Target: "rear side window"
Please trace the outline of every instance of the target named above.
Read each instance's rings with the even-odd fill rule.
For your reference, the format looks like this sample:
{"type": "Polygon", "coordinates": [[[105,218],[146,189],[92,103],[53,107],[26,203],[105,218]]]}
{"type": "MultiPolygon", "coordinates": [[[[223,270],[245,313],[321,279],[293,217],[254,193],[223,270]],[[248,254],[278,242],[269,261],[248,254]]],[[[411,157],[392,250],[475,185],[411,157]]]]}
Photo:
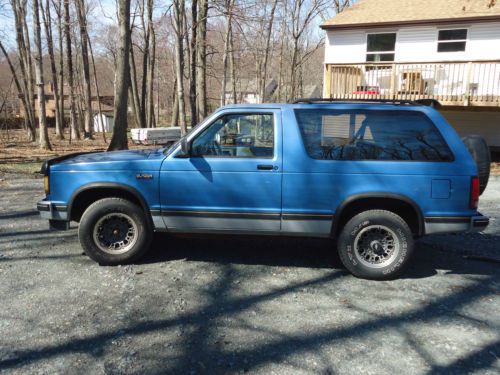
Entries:
{"type": "Polygon", "coordinates": [[[311,158],[323,160],[392,160],[415,161],[453,161],[453,156],[448,146],[439,132],[429,118],[422,113],[409,111],[388,111],[358,110],[344,111],[332,109],[316,109],[296,109],[295,113],[297,121],[307,153],[311,158]]]}

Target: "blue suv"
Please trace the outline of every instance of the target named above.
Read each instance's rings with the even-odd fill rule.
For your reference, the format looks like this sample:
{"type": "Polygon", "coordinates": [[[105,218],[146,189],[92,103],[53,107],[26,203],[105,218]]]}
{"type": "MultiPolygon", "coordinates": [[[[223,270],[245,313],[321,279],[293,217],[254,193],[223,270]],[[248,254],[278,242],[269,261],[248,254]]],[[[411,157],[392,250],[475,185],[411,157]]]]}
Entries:
{"type": "Polygon", "coordinates": [[[411,102],[337,102],[325,100],[307,100],[289,104],[232,105],[220,108],[170,148],[96,153],[74,154],[48,160],[43,165],[46,198],[38,203],[38,209],[53,229],[68,229],[70,220],[79,222],[79,239],[87,255],[100,264],[115,265],[136,261],[147,251],[154,231],[325,237],[334,239],[342,262],[351,273],[361,278],[384,279],[396,277],[408,263],[414,249],[414,238],[429,234],[484,230],[489,220],[477,212],[479,196],[487,181],[479,180],[477,163],[464,143],[438,112],[431,107],[411,102]]]}

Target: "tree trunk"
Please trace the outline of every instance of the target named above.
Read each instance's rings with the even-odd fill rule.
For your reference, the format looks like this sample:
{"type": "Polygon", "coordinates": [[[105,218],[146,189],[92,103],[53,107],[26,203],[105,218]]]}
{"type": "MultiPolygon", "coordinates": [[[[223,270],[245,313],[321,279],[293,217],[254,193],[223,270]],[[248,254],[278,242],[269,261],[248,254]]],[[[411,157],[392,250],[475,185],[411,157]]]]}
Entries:
{"type": "Polygon", "coordinates": [[[27,78],[28,90],[30,94],[30,102],[32,110],[32,118],[33,130],[34,134],[29,133],[29,137],[34,136],[33,141],[35,141],[36,131],[35,133],[36,115],[33,95],[35,91],[35,78],[34,74],[33,61],[31,57],[32,52],[31,47],[30,38],[30,34],[28,26],[26,14],[27,10],[27,1],[22,1],[22,17],[21,19],[26,51],[26,70],[28,74],[27,78]]]}
{"type": "Polygon", "coordinates": [[[265,92],[267,77],[268,60],[270,51],[270,43],[273,26],[275,12],[278,0],[274,0],[270,15],[269,20],[268,26],[266,32],[266,42],[264,52],[263,60],[261,64],[261,75],[259,78],[259,90],[260,102],[262,103],[266,101],[265,92]]]}
{"type": "Polygon", "coordinates": [[[148,67],[147,90],[148,88],[147,97],[147,127],[151,128],[155,126],[154,100],[154,81],[155,77],[154,74],[155,70],[156,48],[156,37],[155,33],[154,26],[151,19],[149,24],[151,28],[150,34],[151,42],[151,47],[148,60],[148,67]]]}
{"type": "Polygon", "coordinates": [[[140,106],[140,120],[144,127],[147,127],[147,123],[146,116],[147,112],[146,107],[147,85],[148,71],[149,65],[148,63],[150,51],[150,25],[149,23],[152,18],[152,1],[150,0],[147,1],[148,7],[148,22],[147,26],[144,17],[144,0],[142,2],[142,24],[144,32],[144,49],[142,57],[142,76],[141,83],[140,106]]]}
{"type": "Polygon", "coordinates": [[[147,125],[141,122],[141,118],[140,111],[141,113],[140,102],[137,84],[137,74],[135,62],[135,57],[133,44],[130,47],[130,89],[132,97],[132,104],[134,116],[134,119],[136,123],[136,127],[141,128],[147,127],[145,126],[147,125]]]}
{"type": "Polygon", "coordinates": [[[197,100],[198,120],[204,119],[207,115],[207,98],[206,75],[206,48],[207,28],[208,6],[208,0],[199,0],[199,7],[197,27],[198,28],[197,39],[197,55],[196,74],[197,96],[197,100]]]}
{"type": "Polygon", "coordinates": [[[117,63],[115,75],[115,87],[114,110],[114,116],[115,122],[113,134],[108,150],[115,150],[128,149],[127,134],[127,118],[128,96],[129,78],[130,80],[129,67],[129,57],[131,41],[130,20],[130,0],[117,0],[118,10],[118,18],[120,39],[119,44],[119,50],[117,56],[117,63]]]}
{"type": "Polygon", "coordinates": [[[293,47],[291,65],[291,69],[290,98],[287,98],[292,100],[296,99],[297,86],[297,65],[296,67],[298,56],[298,38],[293,39],[293,47]]]}
{"type": "Polygon", "coordinates": [[[88,41],[87,20],[85,0],[77,0],[76,3],[80,33],[83,79],[84,102],[85,106],[84,137],[87,139],[93,139],[92,131],[93,133],[93,117],[91,93],[90,72],[90,67],[88,49],[88,41]]]}
{"type": "Polygon", "coordinates": [[[96,93],[98,108],[98,115],[99,117],[98,124],[100,123],[102,126],[102,135],[104,143],[107,143],[106,136],[106,130],[105,130],[103,121],[102,116],[101,100],[98,81],[97,77],[96,66],[94,58],[93,50],[90,38],[89,37],[88,43],[89,41],[89,50],[92,62],[93,70],[94,81],[95,83],[96,93]]]}
{"type": "Polygon", "coordinates": [[[174,83],[173,102],[172,109],[171,126],[175,127],[178,126],[179,114],[179,106],[177,92],[177,80],[175,79],[174,83]]]}
{"type": "Polygon", "coordinates": [[[73,67],[72,50],[70,28],[69,0],[64,0],[64,28],[66,47],[66,58],[68,69],[68,82],[70,93],[69,92],[70,100],[70,125],[71,129],[70,134],[70,143],[72,139],[80,139],[80,134],[78,124],[76,116],[76,101],[75,97],[74,76],[73,67]]]}
{"type": "Polygon", "coordinates": [[[64,138],[65,113],[64,110],[65,95],[64,90],[64,49],[63,51],[64,39],[63,10],[62,0],[58,0],[57,4],[53,2],[54,6],[56,9],[58,21],[58,32],[59,54],[59,79],[58,83],[59,91],[59,104],[58,102],[59,110],[60,122],[62,129],[62,138],[64,138]]]}
{"type": "Polygon", "coordinates": [[[198,122],[197,96],[196,87],[196,60],[197,38],[198,26],[197,28],[198,18],[198,0],[192,0],[191,7],[191,20],[192,24],[191,28],[190,53],[190,58],[189,93],[189,97],[191,113],[191,126],[194,127],[198,122]]]}
{"type": "Polygon", "coordinates": [[[225,0],[225,12],[227,13],[226,20],[226,31],[224,43],[223,58],[223,73],[221,95],[221,106],[226,105],[226,101],[227,83],[228,77],[227,73],[228,69],[228,60],[230,48],[230,42],[232,30],[232,0],[225,0]]]}
{"type": "Polygon", "coordinates": [[[26,3],[21,4],[16,0],[11,1],[13,11],[16,31],[16,40],[19,56],[20,70],[21,68],[23,102],[25,103],[25,124],[29,141],[35,141],[36,137],[35,122],[32,81],[30,65],[31,56],[31,52],[29,48],[29,44],[26,44],[25,37],[24,28],[26,13],[26,3]]]}
{"type": "Polygon", "coordinates": [[[231,86],[233,101],[234,104],[238,104],[239,98],[237,98],[236,83],[236,70],[234,54],[234,44],[232,27],[230,28],[229,41],[229,64],[230,74],[231,86]]]}
{"type": "Polygon", "coordinates": [[[177,94],[179,106],[179,125],[181,128],[181,134],[184,135],[187,133],[187,126],[185,112],[184,89],[184,81],[183,83],[184,70],[183,31],[183,27],[185,8],[185,0],[173,0],[174,12],[174,21],[173,23],[175,35],[175,65],[177,84],[177,94]]]}
{"type": "Polygon", "coordinates": [[[33,14],[33,30],[35,46],[35,56],[34,60],[35,64],[36,79],[38,106],[39,104],[39,116],[40,148],[51,150],[50,142],[48,137],[46,113],[43,71],[42,49],[41,42],[41,29],[39,13],[39,7],[38,0],[32,0],[33,14]]]}
{"type": "Polygon", "coordinates": [[[52,83],[52,89],[54,97],[55,105],[55,127],[56,139],[63,139],[63,135],[59,101],[60,103],[59,89],[58,84],[56,63],[55,58],[53,45],[52,22],[52,18],[50,8],[50,4],[49,0],[46,0],[44,10],[43,3],[40,4],[45,31],[46,36],[48,53],[49,53],[52,83]]]}

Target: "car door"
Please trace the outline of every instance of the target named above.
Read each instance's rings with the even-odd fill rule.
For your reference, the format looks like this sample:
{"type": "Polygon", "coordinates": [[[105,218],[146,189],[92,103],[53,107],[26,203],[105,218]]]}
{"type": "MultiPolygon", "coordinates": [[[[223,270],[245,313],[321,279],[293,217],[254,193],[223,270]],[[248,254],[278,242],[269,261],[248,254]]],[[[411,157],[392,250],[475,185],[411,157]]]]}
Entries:
{"type": "Polygon", "coordinates": [[[188,138],[191,150],[190,155],[183,155],[180,147],[165,160],[160,173],[160,195],[162,216],[166,227],[171,231],[228,231],[251,232],[280,232],[282,158],[281,135],[281,114],[279,110],[252,110],[226,110],[217,115],[193,135],[188,138]]]}

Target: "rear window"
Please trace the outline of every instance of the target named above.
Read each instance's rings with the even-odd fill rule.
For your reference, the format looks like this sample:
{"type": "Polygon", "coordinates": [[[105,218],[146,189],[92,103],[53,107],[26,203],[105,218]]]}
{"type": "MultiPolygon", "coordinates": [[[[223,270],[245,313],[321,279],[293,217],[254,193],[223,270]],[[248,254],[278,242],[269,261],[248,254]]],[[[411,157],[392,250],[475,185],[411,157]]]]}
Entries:
{"type": "Polygon", "coordinates": [[[295,114],[306,150],[309,156],[315,159],[326,160],[392,160],[415,161],[453,161],[453,156],[449,148],[441,135],[429,118],[422,113],[409,111],[390,111],[356,110],[344,111],[332,109],[316,109],[296,109],[295,114]]]}

